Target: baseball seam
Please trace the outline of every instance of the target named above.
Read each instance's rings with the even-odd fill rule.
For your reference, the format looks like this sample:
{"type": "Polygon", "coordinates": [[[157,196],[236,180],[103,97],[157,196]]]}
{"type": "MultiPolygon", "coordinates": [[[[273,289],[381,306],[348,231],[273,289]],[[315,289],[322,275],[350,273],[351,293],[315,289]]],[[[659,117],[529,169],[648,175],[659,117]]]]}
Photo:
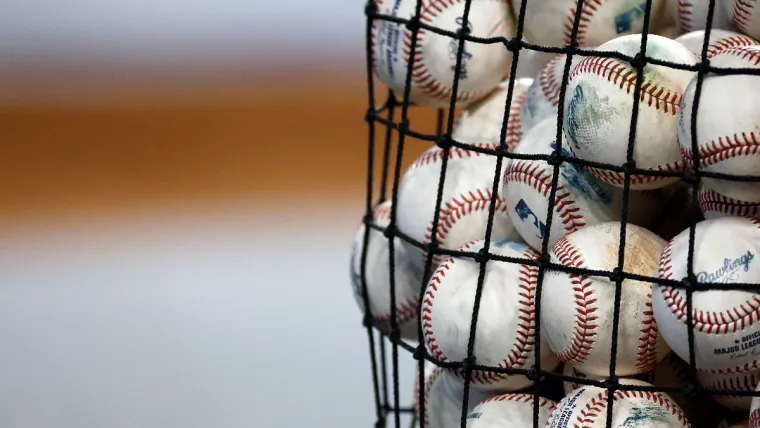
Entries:
{"type": "Polygon", "coordinates": [[[742,32],[747,33],[750,19],[756,0],[735,0],[733,12],[732,19],[735,24],[742,32]]]}
{"type": "MultiPolygon", "coordinates": [[[[478,405],[482,404],[494,402],[512,401],[532,404],[534,400],[534,396],[529,394],[515,393],[511,393],[509,394],[504,394],[491,397],[483,401],[478,405]]],[[[543,397],[539,397],[539,407],[542,408],[546,407],[553,408],[556,404],[543,397]]]]}
{"type": "MultiPolygon", "coordinates": [[[[573,287],[575,319],[573,336],[568,348],[556,354],[563,361],[574,366],[582,364],[588,357],[593,347],[597,326],[596,322],[598,318],[594,313],[599,309],[594,304],[598,301],[595,297],[591,280],[586,275],[568,274],[573,287]]],[[[586,268],[580,253],[567,238],[563,236],[552,249],[564,266],[586,268]]]]}
{"type": "MultiPolygon", "coordinates": [[[[442,101],[450,101],[452,89],[448,83],[441,82],[433,76],[424,61],[424,43],[427,31],[419,28],[415,49],[414,62],[412,66],[412,79],[421,92],[435,99],[442,101]]],[[[430,25],[434,25],[435,18],[447,8],[461,2],[463,0],[432,0],[420,11],[420,20],[430,25]]],[[[457,94],[456,102],[467,102],[487,94],[491,90],[465,91],[460,89],[457,94]]],[[[403,45],[402,52],[405,63],[410,63],[412,40],[412,32],[405,28],[403,34],[403,45]]],[[[510,0],[496,0],[506,4],[510,6],[510,0]]]]}
{"type": "Polygon", "coordinates": [[[703,214],[712,213],[719,213],[729,215],[747,217],[754,217],[760,214],[760,202],[746,202],[727,197],[719,193],[709,189],[703,189],[698,195],[698,204],[703,214]]]}
{"type": "MultiPolygon", "coordinates": [[[[449,233],[462,218],[477,211],[487,211],[490,207],[491,200],[493,195],[491,190],[477,189],[457,196],[446,202],[444,206],[440,209],[438,227],[436,232],[435,232],[439,247],[444,247],[449,233]]],[[[506,214],[507,210],[507,204],[498,194],[495,203],[495,213],[501,213],[506,214]]],[[[424,237],[424,243],[428,243],[432,242],[433,230],[432,222],[426,229],[424,237]]],[[[444,255],[440,254],[433,254],[433,260],[434,264],[440,263],[443,259],[444,255]]],[[[427,257],[427,252],[423,250],[422,255],[424,263],[427,257]]]]}
{"type": "Polygon", "coordinates": [[[507,133],[505,141],[511,153],[516,147],[521,140],[523,135],[520,115],[520,111],[525,99],[525,91],[514,99],[510,107],[509,118],[507,122],[507,133]]]}
{"type": "Polygon", "coordinates": [[[556,107],[559,103],[559,94],[562,86],[558,83],[558,78],[556,74],[556,69],[557,65],[561,60],[567,58],[563,54],[552,59],[541,71],[539,75],[539,86],[545,98],[556,107]]]}
{"type": "MultiPolygon", "coordinates": [[[[710,166],[732,158],[751,155],[756,155],[760,149],[760,133],[750,131],[726,136],[722,136],[708,142],[699,145],[698,150],[700,158],[700,166],[705,167],[710,166]]],[[[693,162],[693,158],[691,149],[679,143],[683,158],[688,160],[689,164],[693,162]]]]}
{"type": "Polygon", "coordinates": [[[755,408],[757,409],[753,409],[749,415],[748,420],[748,428],[757,428],[760,424],[760,408],[755,408]]]}
{"type": "MultiPolygon", "coordinates": [[[[754,391],[760,381],[760,373],[756,372],[749,372],[741,374],[734,374],[734,375],[721,378],[714,378],[704,384],[704,387],[712,389],[718,389],[736,391],[754,391]]],[[[740,399],[745,397],[716,394],[712,396],[722,397],[732,399],[740,399]]]]}
{"type": "MultiPolygon", "coordinates": [[[[732,333],[749,327],[760,318],[760,297],[753,297],[739,305],[721,312],[702,311],[692,307],[693,330],[702,333],[718,335],[732,333]]],[[[678,321],[685,323],[687,316],[686,310],[687,304],[686,300],[676,288],[661,285],[659,289],[664,301],[678,321]]],[[[658,277],[665,279],[673,279],[672,264],[672,247],[674,240],[671,240],[664,249],[658,269],[658,277]]],[[[700,369],[714,373],[737,373],[757,369],[757,360],[732,369],[700,369]]],[[[760,220],[751,219],[754,225],[760,229],[760,220]]]]}
{"type": "MultiPolygon", "coordinates": [[[[602,6],[603,0],[586,0],[583,5],[577,32],[576,39],[582,47],[586,34],[589,29],[591,21],[595,12],[602,6]]],[[[569,13],[565,20],[565,43],[570,43],[572,39],[572,31],[576,13],[577,6],[575,6],[570,8],[569,13]]]]}
{"type": "MultiPolygon", "coordinates": [[[[646,391],[629,391],[619,390],[614,392],[613,396],[613,400],[625,398],[635,398],[644,399],[652,402],[669,411],[684,426],[689,426],[688,420],[680,408],[668,398],[659,393],[646,391]]],[[[579,415],[576,417],[575,428],[592,428],[596,425],[598,417],[606,417],[606,411],[603,415],[603,411],[607,406],[607,398],[609,391],[604,390],[587,402],[585,407],[579,411],[579,415]]]]}
{"type": "Polygon", "coordinates": [[[708,46],[707,54],[709,59],[720,53],[722,53],[730,49],[738,47],[758,45],[758,42],[748,37],[741,35],[736,35],[723,38],[715,41],[708,46]]]}
{"type": "MultiPolygon", "coordinates": [[[[504,183],[513,182],[521,182],[531,187],[546,198],[550,194],[552,177],[550,173],[535,162],[514,161],[506,168],[504,179],[504,183]]],[[[585,219],[568,191],[562,185],[558,185],[555,194],[555,213],[559,216],[563,229],[569,233],[578,230],[586,225],[585,219]]]]}
{"type": "MultiPolygon", "coordinates": [[[[443,161],[444,151],[441,147],[436,147],[432,150],[428,150],[420,155],[412,164],[409,169],[414,169],[443,161]]],[[[477,156],[488,156],[490,155],[475,151],[453,146],[449,148],[448,160],[470,158],[477,156]]],[[[497,146],[495,143],[483,142],[478,142],[474,143],[467,143],[471,146],[486,149],[493,149],[497,146]]]]}
{"type": "MultiPolygon", "coordinates": [[[[430,375],[425,384],[424,397],[424,401],[426,413],[425,418],[425,426],[428,427],[430,426],[430,418],[428,414],[430,389],[435,381],[443,372],[443,368],[437,366],[430,375]]],[[[419,405],[417,405],[417,413],[419,419],[419,405]]],[[[420,391],[416,391],[415,397],[418,397],[420,391]]],[[[418,398],[414,399],[418,401],[418,398]]]]}
{"type": "Polygon", "coordinates": [[[692,25],[692,13],[693,5],[690,0],[677,0],[677,22],[679,27],[682,31],[686,33],[691,31],[692,25]]]}
{"type": "Polygon", "coordinates": [[[641,372],[646,372],[654,369],[657,364],[657,339],[659,336],[659,330],[656,322],[654,318],[654,314],[652,306],[652,293],[651,287],[647,295],[646,308],[643,314],[644,316],[641,322],[642,326],[638,342],[638,348],[636,360],[636,368],[641,372]]]}

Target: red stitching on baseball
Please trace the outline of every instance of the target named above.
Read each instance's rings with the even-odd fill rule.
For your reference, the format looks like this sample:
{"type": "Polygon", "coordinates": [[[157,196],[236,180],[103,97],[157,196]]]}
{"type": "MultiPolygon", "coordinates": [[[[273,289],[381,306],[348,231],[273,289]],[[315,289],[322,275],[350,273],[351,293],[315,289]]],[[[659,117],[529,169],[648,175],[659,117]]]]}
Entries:
{"type": "MultiPolygon", "coordinates": [[[[760,373],[756,372],[749,372],[741,374],[736,374],[723,378],[715,378],[703,385],[707,388],[737,391],[754,391],[760,381],[760,373]]],[[[716,394],[712,396],[724,397],[732,399],[743,398],[738,396],[725,395],[721,394],[716,394]]]]}
{"type": "Polygon", "coordinates": [[[746,61],[748,66],[756,66],[760,64],[760,50],[756,49],[752,49],[752,46],[758,45],[755,42],[753,45],[749,45],[735,46],[727,49],[721,52],[721,55],[730,55],[746,61]]]}
{"type": "MultiPolygon", "coordinates": [[[[669,411],[685,427],[689,427],[690,425],[683,411],[673,402],[667,397],[657,392],[643,391],[627,391],[619,390],[614,392],[613,400],[625,398],[635,398],[644,399],[652,402],[669,411]]],[[[580,410],[574,425],[575,428],[594,428],[597,417],[606,417],[606,412],[602,413],[607,406],[609,390],[604,390],[591,399],[584,408],[580,410]]]]}
{"type": "Polygon", "coordinates": [[[692,21],[692,10],[693,6],[689,0],[678,0],[677,5],[678,25],[681,30],[686,33],[691,31],[692,21]]]}
{"type": "MultiPolygon", "coordinates": [[[[479,405],[492,402],[512,401],[525,403],[532,404],[534,400],[534,396],[530,394],[512,393],[504,394],[491,397],[481,402],[479,405]]],[[[539,397],[539,407],[544,408],[548,406],[549,410],[555,408],[557,404],[543,397],[539,397]]]]}
{"type": "MultiPolygon", "coordinates": [[[[596,321],[598,317],[593,314],[599,309],[594,305],[597,300],[594,295],[591,281],[586,275],[569,274],[570,279],[573,286],[575,316],[574,331],[569,347],[558,354],[559,359],[574,366],[583,363],[589,355],[593,345],[597,327],[596,321]]],[[[565,236],[558,241],[552,249],[564,266],[586,268],[580,253],[565,236]]]]}
{"type": "MultiPolygon", "coordinates": [[[[443,101],[451,101],[451,89],[447,83],[439,82],[430,72],[423,60],[424,56],[423,48],[424,37],[427,31],[419,28],[415,50],[412,79],[423,93],[435,99],[443,101]]],[[[420,12],[420,20],[432,25],[436,17],[448,7],[455,5],[463,0],[431,0],[420,12]]],[[[456,98],[456,102],[465,102],[480,98],[490,92],[490,90],[464,91],[460,88],[456,98]]],[[[411,54],[412,34],[408,29],[404,29],[403,38],[404,49],[402,51],[405,63],[409,63],[411,54]]],[[[511,0],[496,0],[509,5],[511,0]]]]}
{"type": "MultiPolygon", "coordinates": [[[[700,164],[704,167],[711,166],[734,157],[741,156],[756,155],[760,149],[760,133],[751,131],[733,135],[717,137],[718,139],[699,145],[700,164]]],[[[691,148],[679,144],[683,158],[690,164],[693,162],[691,148]]]]}
{"type": "MultiPolygon", "coordinates": [[[[500,368],[522,368],[534,349],[535,303],[535,293],[538,268],[534,266],[520,265],[518,312],[518,320],[514,345],[508,356],[496,366],[500,368]]],[[[443,278],[455,262],[454,257],[448,259],[437,268],[429,282],[422,305],[423,334],[429,350],[440,361],[447,361],[447,357],[440,349],[435,338],[432,323],[433,306],[436,294],[443,278]]],[[[506,374],[476,370],[472,372],[472,381],[482,384],[491,384],[506,378],[506,374]]],[[[531,260],[537,259],[539,254],[528,247],[522,255],[531,260]]],[[[464,379],[465,371],[461,368],[453,371],[454,375],[464,379]]],[[[470,242],[461,249],[466,250],[480,240],[470,242]]]]}
{"type": "Polygon", "coordinates": [[[757,409],[753,409],[749,415],[748,420],[748,428],[758,428],[760,425],[760,408],[755,408],[757,409]]]}
{"type": "Polygon", "coordinates": [[[718,54],[733,48],[738,47],[751,46],[758,45],[758,42],[750,38],[743,35],[738,35],[734,36],[731,36],[717,40],[708,46],[707,54],[709,59],[718,54]]]}
{"type": "MultiPolygon", "coordinates": [[[[624,90],[628,94],[632,94],[635,88],[637,75],[635,70],[612,58],[598,57],[586,57],[577,64],[570,76],[571,81],[576,77],[582,74],[589,73],[595,74],[624,90]]],[[[678,113],[683,94],[678,93],[644,80],[641,86],[640,101],[651,107],[673,115],[678,113]]]]}
{"type": "MultiPolygon", "coordinates": [[[[530,162],[515,160],[505,169],[504,182],[521,182],[533,188],[546,198],[551,191],[552,173],[544,169],[536,162],[530,162]]],[[[586,225],[585,219],[568,192],[564,186],[558,184],[555,194],[555,213],[559,216],[564,230],[569,233],[578,230],[586,225]]]]}
{"type": "Polygon", "coordinates": [[[735,0],[732,18],[737,27],[745,33],[748,32],[749,21],[755,4],[757,0],[735,0]]]}
{"type": "MultiPolygon", "coordinates": [[[[414,169],[419,167],[441,162],[443,158],[444,150],[439,147],[435,147],[434,149],[428,150],[419,156],[412,164],[409,169],[414,169]]],[[[465,149],[453,146],[449,148],[448,160],[467,158],[482,156],[490,156],[477,151],[465,149]]],[[[468,143],[468,145],[479,148],[490,149],[496,148],[498,144],[490,142],[478,142],[474,143],[468,143]]]]}
{"type": "MultiPolygon", "coordinates": [[[[590,26],[590,22],[595,12],[602,6],[603,0],[586,0],[583,5],[577,32],[576,39],[582,47],[587,32],[590,26]]],[[[570,43],[572,39],[572,30],[575,18],[577,7],[571,7],[565,21],[565,43],[570,43]]]]}
{"type": "MultiPolygon", "coordinates": [[[[423,393],[425,408],[426,412],[425,419],[425,426],[429,427],[430,423],[430,419],[427,414],[427,410],[429,409],[429,393],[432,385],[439,376],[443,373],[444,369],[440,367],[435,367],[428,378],[425,383],[425,389],[423,393]]],[[[414,406],[417,418],[421,419],[420,415],[419,406],[419,384],[418,380],[419,378],[417,375],[415,385],[415,391],[414,406]]]]}
{"type": "MultiPolygon", "coordinates": [[[[441,207],[439,214],[439,221],[436,236],[440,247],[444,246],[449,233],[454,227],[458,221],[465,216],[477,211],[489,211],[492,195],[492,190],[477,189],[452,198],[441,207]]],[[[497,194],[495,204],[495,213],[502,213],[506,215],[507,209],[506,201],[501,196],[497,194]]],[[[433,232],[432,223],[427,227],[424,239],[425,244],[432,242],[432,236],[433,232]]],[[[439,254],[433,254],[433,261],[436,265],[442,261],[443,255],[439,254]]],[[[422,251],[424,261],[427,257],[427,251],[422,251]]]]}
{"type": "MultiPolygon", "coordinates": [[[[600,180],[610,184],[616,184],[622,186],[625,180],[625,175],[620,172],[606,170],[594,167],[587,167],[587,171],[595,177],[600,180]]],[[[640,174],[632,174],[630,177],[630,185],[638,185],[667,179],[670,177],[658,176],[651,176],[640,174]]],[[[673,163],[668,163],[648,169],[655,171],[682,171],[686,169],[686,163],[682,161],[678,161],[673,163]]]]}
{"type": "Polygon", "coordinates": [[[551,102],[556,107],[559,103],[559,95],[561,88],[561,86],[556,75],[556,67],[560,61],[566,58],[563,54],[552,59],[541,71],[538,78],[539,80],[539,85],[545,98],[551,102]]]}
{"type": "Polygon", "coordinates": [[[698,193],[698,202],[700,209],[704,214],[711,213],[719,213],[729,215],[747,217],[755,217],[760,215],[760,202],[746,202],[727,197],[719,193],[709,189],[704,189],[698,193]]]}
{"type": "Polygon", "coordinates": [[[391,204],[387,203],[381,203],[374,208],[373,213],[374,220],[376,221],[380,220],[385,221],[389,221],[390,219],[391,208],[391,204]]]}
{"type": "Polygon", "coordinates": [[[652,307],[652,293],[651,288],[647,295],[646,308],[644,312],[644,318],[641,322],[643,327],[640,331],[640,335],[638,341],[638,348],[636,362],[636,368],[641,372],[646,372],[654,369],[657,364],[657,351],[656,346],[659,335],[659,330],[656,322],[654,318],[654,313],[652,307]]]}
{"type": "Polygon", "coordinates": [[[510,152],[514,151],[517,145],[521,140],[523,136],[520,115],[520,111],[525,99],[525,92],[524,92],[514,99],[510,108],[509,117],[507,123],[507,132],[505,140],[510,152]]]}

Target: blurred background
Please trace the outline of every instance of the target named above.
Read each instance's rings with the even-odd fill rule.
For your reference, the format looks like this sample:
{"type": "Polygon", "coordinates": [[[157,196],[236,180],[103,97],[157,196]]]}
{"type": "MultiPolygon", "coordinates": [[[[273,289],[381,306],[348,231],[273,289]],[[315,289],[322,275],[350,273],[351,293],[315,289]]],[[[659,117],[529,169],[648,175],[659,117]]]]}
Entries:
{"type": "MultiPolygon", "coordinates": [[[[254,2],[239,0],[132,0],[121,2],[86,0],[4,0],[0,5],[0,339],[0,427],[221,427],[370,426],[375,420],[367,337],[349,287],[347,264],[351,242],[364,210],[367,157],[367,104],[363,3],[351,0],[254,2]]],[[[409,356],[402,353],[402,402],[411,403],[413,365],[409,356]]],[[[434,112],[413,112],[413,127],[432,130],[434,112]]],[[[404,155],[405,165],[427,146],[415,141],[404,155]]]]}

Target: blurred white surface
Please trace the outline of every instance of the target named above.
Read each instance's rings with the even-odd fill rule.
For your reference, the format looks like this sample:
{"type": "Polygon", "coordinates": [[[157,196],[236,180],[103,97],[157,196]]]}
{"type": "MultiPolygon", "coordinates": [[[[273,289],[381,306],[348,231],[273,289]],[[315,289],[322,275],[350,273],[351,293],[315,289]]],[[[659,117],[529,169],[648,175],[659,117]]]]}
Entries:
{"type": "MultiPolygon", "coordinates": [[[[45,228],[28,225],[0,235],[0,381],[0,425],[5,428],[158,427],[371,427],[375,419],[367,338],[348,283],[347,259],[354,228],[360,218],[360,207],[335,208],[333,212],[311,213],[308,224],[295,216],[261,215],[244,207],[215,207],[204,210],[175,207],[160,213],[127,216],[101,222],[45,228]]],[[[410,355],[401,350],[401,405],[410,405],[414,363],[410,355]]],[[[308,207],[292,207],[289,213],[303,213],[308,207]]]]}

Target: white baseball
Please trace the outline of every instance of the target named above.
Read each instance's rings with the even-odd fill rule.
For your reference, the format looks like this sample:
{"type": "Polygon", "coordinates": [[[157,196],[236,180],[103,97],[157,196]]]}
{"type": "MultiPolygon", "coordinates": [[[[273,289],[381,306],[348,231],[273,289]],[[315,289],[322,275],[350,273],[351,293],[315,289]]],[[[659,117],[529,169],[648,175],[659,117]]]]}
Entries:
{"type": "MultiPolygon", "coordinates": [[[[748,428],[760,428],[760,395],[751,398],[751,404],[750,413],[748,419],[748,428]]],[[[758,384],[754,391],[756,392],[760,392],[760,384],[758,384]]]]}
{"type": "Polygon", "coordinates": [[[760,39],[760,5],[758,5],[756,0],[724,0],[723,3],[725,10],[733,23],[741,32],[750,36],[756,39],[760,39]]]}
{"type": "MultiPolygon", "coordinates": [[[[692,295],[692,325],[694,337],[694,356],[697,369],[722,373],[746,372],[760,368],[760,296],[755,292],[716,289],[707,291],[695,291],[692,295]]],[[[698,283],[760,283],[760,264],[754,260],[760,248],[760,220],[752,220],[738,217],[723,217],[704,221],[696,224],[692,270],[698,283]]],[[[689,351],[686,318],[687,296],[683,289],[670,286],[655,285],[652,299],[655,318],[661,334],[673,351],[685,361],[689,361],[689,351]]],[[[658,276],[665,279],[680,280],[687,277],[687,262],[690,236],[688,228],[671,240],[663,250],[658,270],[658,276]]]]}
{"type": "Polygon", "coordinates": [[[701,211],[706,219],[728,216],[737,216],[751,218],[760,218],[760,202],[751,202],[730,198],[712,189],[703,183],[698,194],[698,203],[701,211]]]}
{"type": "MultiPolygon", "coordinates": [[[[535,266],[497,261],[489,261],[486,266],[474,344],[474,354],[478,365],[501,368],[528,369],[534,364],[535,328],[535,293],[538,270],[535,266]]],[[[424,293],[422,311],[423,340],[429,352],[440,361],[461,361],[466,358],[480,265],[471,258],[449,258],[440,265],[432,276],[424,293]]],[[[517,374],[513,375],[474,370],[471,377],[472,385],[481,389],[490,389],[504,391],[514,391],[533,384],[526,376],[517,374]]],[[[489,251],[493,254],[535,261],[539,254],[522,243],[500,240],[491,243],[489,251]]],[[[541,368],[550,371],[559,364],[547,346],[541,346],[541,368]]],[[[483,240],[478,240],[464,246],[461,250],[476,252],[483,248],[483,240]]],[[[457,377],[464,377],[464,369],[452,370],[457,377]]]]}
{"type": "MultiPolygon", "coordinates": [[[[718,75],[708,74],[703,81],[699,109],[696,115],[697,149],[699,153],[701,170],[721,173],[741,175],[760,175],[760,104],[756,95],[760,90],[760,76],[742,75],[718,75]]],[[[715,67],[733,67],[760,68],[760,46],[741,46],[724,50],[711,58],[711,65],[715,67]]],[[[679,118],[678,135],[684,159],[693,163],[691,123],[697,79],[693,79],[685,93],[679,118]]],[[[731,198],[748,201],[760,201],[760,183],[728,181],[705,177],[703,182],[722,194],[731,198]]]]}
{"type": "MultiPolygon", "coordinates": [[[[760,44],[759,42],[747,36],[734,32],[725,30],[713,29],[708,40],[707,58],[710,59],[719,53],[731,48],[741,46],[748,46],[760,44]]],[[[700,30],[687,33],[674,40],[682,44],[699,57],[701,57],[705,36],[705,30],[700,30]]]]}
{"type": "MultiPolygon", "coordinates": [[[[643,32],[646,1],[642,0],[584,0],[576,38],[580,46],[595,47],[622,35],[639,33],[643,32]]],[[[527,38],[537,45],[563,46],[571,42],[571,34],[578,5],[578,0],[529,0],[525,13],[524,30],[527,38]]],[[[664,0],[652,0],[652,11],[650,23],[654,24],[664,7],[664,0]]],[[[520,2],[514,1],[513,5],[515,9],[515,16],[518,16],[520,2]]],[[[653,24],[650,31],[657,29],[653,24]]]]}
{"type": "MultiPolygon", "coordinates": [[[[607,277],[594,277],[551,270],[545,276],[541,295],[542,307],[552,309],[541,311],[541,325],[549,346],[562,361],[590,375],[606,375],[609,371],[612,337],[617,334],[617,354],[616,375],[627,376],[652,370],[668,353],[667,345],[660,336],[652,311],[652,283],[626,279],[622,283],[618,331],[613,331],[614,299],[616,284],[607,277]]],[[[551,249],[550,256],[553,263],[584,269],[611,271],[617,267],[620,230],[620,222],[609,222],[583,228],[560,239],[551,249]]],[[[623,270],[628,273],[650,276],[654,276],[665,241],[646,229],[633,225],[626,225],[625,255],[623,270]]]]}
{"type": "MultiPolygon", "coordinates": [[[[415,103],[439,107],[448,107],[452,94],[459,40],[423,29],[419,29],[412,67],[410,100],[415,103]]],[[[508,72],[512,54],[500,43],[489,44],[465,42],[461,61],[457,99],[458,103],[466,103],[480,98],[488,94],[508,72]]],[[[374,69],[378,77],[401,99],[403,95],[412,46],[412,33],[404,25],[377,19],[373,21],[371,36],[374,69]]],[[[510,38],[514,30],[509,0],[473,0],[467,22],[471,36],[484,38],[501,37],[510,38]]],[[[447,31],[458,32],[462,26],[465,4],[464,0],[428,0],[423,2],[420,18],[421,22],[447,31]]],[[[414,16],[417,0],[377,0],[378,12],[390,16],[407,19],[414,16]]]]}
{"type": "MultiPolygon", "coordinates": [[[[697,30],[702,30],[706,28],[707,18],[710,0],[667,0],[667,6],[672,18],[680,29],[684,32],[689,32],[697,30]]],[[[713,31],[717,29],[731,29],[730,17],[725,13],[725,9],[720,5],[720,1],[716,1],[715,4],[712,26],[713,31]]]]}
{"type": "MultiPolygon", "coordinates": [[[[545,234],[549,232],[549,248],[562,237],[583,227],[609,221],[622,219],[623,191],[603,183],[588,173],[583,167],[565,161],[560,165],[553,213],[551,230],[546,231],[545,224],[550,203],[549,199],[554,167],[544,160],[510,159],[504,174],[502,194],[506,202],[508,213],[518,233],[533,248],[540,251],[545,234]]],[[[550,154],[556,149],[556,136],[557,120],[556,116],[542,121],[526,134],[514,152],[521,154],[550,154]]],[[[630,192],[630,221],[635,224],[640,224],[650,218],[655,200],[651,193],[630,192]]],[[[571,153],[563,147],[563,153],[572,158],[571,153]]]]}
{"type": "MultiPolygon", "coordinates": [[[[365,278],[370,311],[374,319],[384,331],[391,331],[390,261],[389,254],[390,243],[383,232],[370,228],[366,250],[365,278]]],[[[396,322],[403,337],[417,341],[417,306],[422,280],[422,272],[412,261],[403,245],[400,238],[394,238],[394,261],[396,322]]],[[[351,254],[351,277],[355,300],[363,313],[365,308],[361,269],[362,255],[365,231],[365,227],[363,223],[355,236],[351,254]]],[[[379,226],[386,227],[390,221],[391,201],[384,201],[373,210],[373,222],[379,226]]]]}
{"type": "MultiPolygon", "coordinates": [[[[467,416],[467,428],[501,428],[505,427],[524,428],[533,428],[534,394],[502,394],[488,399],[477,405],[467,416]]],[[[539,396],[538,403],[538,427],[542,427],[546,424],[549,415],[556,405],[554,401],[539,396]]]]}
{"type": "MultiPolygon", "coordinates": [[[[586,57],[575,66],[571,74],[566,94],[564,123],[570,149],[578,158],[620,166],[626,162],[634,100],[633,95],[637,78],[636,70],[629,64],[613,58],[597,57],[586,57]]],[[[644,75],[641,88],[633,156],[638,168],[652,170],[682,171],[685,167],[680,153],[676,131],[682,95],[694,73],[647,63],[643,70],[644,75]]],[[[684,46],[679,43],[661,36],[648,35],[646,56],[692,66],[698,58],[684,46]]],[[[640,53],[641,35],[632,35],[618,38],[597,48],[601,51],[617,51],[632,56],[640,53]]],[[[677,181],[678,177],[658,177],[635,174],[630,177],[631,188],[636,189],[660,188],[677,181]]],[[[591,173],[601,180],[621,188],[624,183],[624,173],[595,168],[588,168],[591,173]]]]}
{"type": "MultiPolygon", "coordinates": [[[[737,373],[718,373],[703,371],[697,371],[697,375],[698,383],[704,388],[725,390],[742,391],[753,391],[760,381],[760,369],[737,373]]],[[[752,397],[748,396],[714,395],[711,394],[712,398],[721,405],[732,410],[750,410],[752,397]]]]}
{"type": "MultiPolygon", "coordinates": [[[[464,382],[440,367],[436,367],[425,361],[425,388],[424,393],[425,421],[424,426],[431,428],[459,428],[464,400],[464,382]]],[[[470,387],[466,412],[469,413],[481,402],[497,394],[496,392],[485,391],[470,387]]],[[[417,403],[415,410],[419,420],[420,409],[417,403]]]]}
{"type": "MultiPolygon", "coordinates": [[[[453,147],[449,151],[443,195],[437,228],[433,231],[433,222],[444,151],[437,147],[432,147],[417,158],[405,173],[398,191],[397,224],[399,229],[419,242],[426,244],[430,243],[435,233],[439,247],[454,250],[473,240],[484,238],[487,224],[497,163],[497,156],[453,147]]],[[[492,239],[520,239],[506,211],[504,200],[497,194],[492,233],[492,239]]],[[[428,256],[424,251],[404,241],[414,262],[422,269],[428,256]]],[[[477,147],[493,149],[499,147],[497,142],[472,143],[477,147]]],[[[445,258],[440,254],[433,254],[433,268],[445,258]]],[[[507,164],[503,160],[501,172],[507,164]]]]}
{"type": "Polygon", "coordinates": [[[458,141],[488,141],[496,143],[500,142],[503,121],[506,120],[505,141],[511,152],[522,137],[522,130],[519,111],[523,103],[525,92],[534,79],[515,79],[508,118],[505,118],[505,110],[508,93],[509,80],[505,80],[498,85],[496,90],[485,98],[470,105],[461,115],[457,124],[452,133],[452,137],[458,141]]]}
{"type": "MultiPolygon", "coordinates": [[[[677,428],[690,427],[690,424],[681,408],[666,394],[658,392],[642,391],[630,391],[618,390],[613,393],[612,421],[611,426],[607,427],[607,408],[609,401],[609,390],[594,386],[584,386],[574,391],[562,399],[550,416],[545,428],[569,428],[573,427],[602,428],[627,428],[631,426],[643,426],[649,428],[677,428]]],[[[652,386],[646,382],[630,380],[631,385],[652,386]]]]}
{"type": "MultiPolygon", "coordinates": [[[[525,100],[520,109],[520,121],[523,128],[523,133],[527,132],[540,122],[547,118],[557,116],[559,103],[560,92],[567,56],[563,54],[554,57],[540,70],[532,84],[525,94],[525,100]]],[[[571,69],[583,58],[575,55],[572,60],[570,65],[571,69]]]]}

